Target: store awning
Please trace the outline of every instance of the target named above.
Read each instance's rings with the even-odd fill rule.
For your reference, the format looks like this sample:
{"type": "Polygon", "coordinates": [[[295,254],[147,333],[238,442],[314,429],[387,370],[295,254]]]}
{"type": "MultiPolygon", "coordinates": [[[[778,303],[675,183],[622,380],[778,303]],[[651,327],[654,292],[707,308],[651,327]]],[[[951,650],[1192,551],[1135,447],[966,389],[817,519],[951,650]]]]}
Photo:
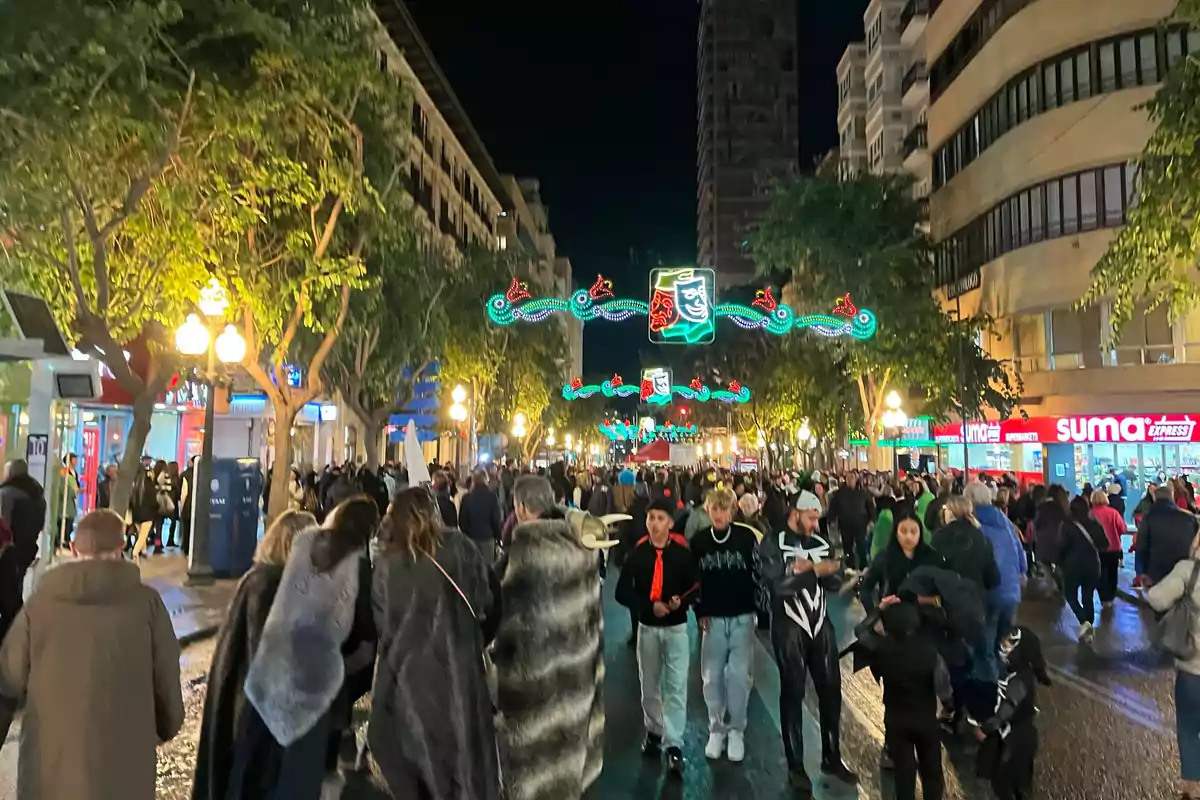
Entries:
{"type": "Polygon", "coordinates": [[[670,444],[664,440],[657,440],[648,444],[641,446],[635,454],[629,459],[633,463],[666,462],[670,460],[670,444]]]}

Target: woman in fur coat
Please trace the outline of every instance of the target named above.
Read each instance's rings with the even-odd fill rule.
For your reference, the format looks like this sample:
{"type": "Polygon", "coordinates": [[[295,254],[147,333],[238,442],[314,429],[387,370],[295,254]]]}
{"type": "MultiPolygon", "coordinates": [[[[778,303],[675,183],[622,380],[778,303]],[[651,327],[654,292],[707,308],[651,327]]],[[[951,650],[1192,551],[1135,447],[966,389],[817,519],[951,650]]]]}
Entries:
{"type": "Polygon", "coordinates": [[[555,505],[550,482],[538,476],[523,476],[514,485],[514,501],[519,524],[514,533],[502,579],[502,616],[493,651],[498,687],[499,736],[507,795],[510,800],[579,800],[602,770],[604,711],[602,694],[603,672],[602,613],[596,550],[609,545],[604,522],[580,512],[569,512],[579,524],[578,530],[555,505]]]}
{"type": "MultiPolygon", "coordinates": [[[[257,650],[272,603],[281,582],[294,537],[302,530],[316,526],[316,518],[307,512],[290,510],[280,516],[270,527],[256,550],[253,567],[240,581],[218,638],[209,673],[196,760],[192,796],[193,800],[224,800],[230,793],[229,779],[232,768],[234,745],[246,704],[243,686],[246,674],[257,650]]],[[[233,794],[242,795],[238,789],[233,794]]]]}
{"type": "Polygon", "coordinates": [[[460,530],[443,527],[434,494],[420,486],[398,492],[380,533],[385,550],[376,563],[372,594],[380,641],[380,655],[374,687],[368,737],[371,753],[391,795],[399,800],[498,800],[502,796],[492,706],[482,657],[494,623],[493,596],[489,571],[478,548],[460,530]]]}

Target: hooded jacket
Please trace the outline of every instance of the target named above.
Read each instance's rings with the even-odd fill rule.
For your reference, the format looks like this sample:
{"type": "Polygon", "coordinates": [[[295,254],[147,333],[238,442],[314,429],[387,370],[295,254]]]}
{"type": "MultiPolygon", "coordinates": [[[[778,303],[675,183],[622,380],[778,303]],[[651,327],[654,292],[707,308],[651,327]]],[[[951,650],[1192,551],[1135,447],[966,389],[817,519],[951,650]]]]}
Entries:
{"type": "Polygon", "coordinates": [[[38,538],[45,524],[46,508],[45,494],[40,484],[28,474],[12,478],[0,486],[0,515],[9,525],[13,534],[13,548],[22,569],[27,568],[37,556],[38,538]]]}
{"type": "Polygon", "coordinates": [[[947,568],[978,584],[987,592],[1000,585],[1000,576],[992,547],[980,529],[966,519],[957,519],[940,528],[934,534],[930,545],[945,558],[947,568]]]}
{"type": "Polygon", "coordinates": [[[981,531],[991,545],[1000,579],[999,584],[989,591],[988,598],[990,604],[1015,606],[1021,602],[1021,577],[1026,574],[1028,565],[1017,531],[1002,510],[992,505],[976,505],[975,516],[979,522],[981,531]]]}
{"type": "Polygon", "coordinates": [[[138,567],[126,561],[72,561],[48,572],[13,624],[0,650],[0,693],[27,700],[21,732],[18,800],[66,798],[73,800],[152,800],[155,796],[157,745],[176,736],[184,718],[179,666],[180,650],[166,606],[155,589],[142,584],[138,567]]]}

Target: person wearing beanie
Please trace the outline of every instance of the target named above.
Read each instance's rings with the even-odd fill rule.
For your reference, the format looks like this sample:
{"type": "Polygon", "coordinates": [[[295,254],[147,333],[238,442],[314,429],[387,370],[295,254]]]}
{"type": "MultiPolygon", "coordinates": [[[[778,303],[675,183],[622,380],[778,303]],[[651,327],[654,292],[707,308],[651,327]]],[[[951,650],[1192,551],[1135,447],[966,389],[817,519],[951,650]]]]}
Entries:
{"type": "Polygon", "coordinates": [[[831,545],[817,533],[823,505],[810,491],[802,491],[790,510],[784,530],[763,540],[761,548],[762,572],[771,594],[771,637],[780,673],[780,721],[790,780],[800,799],[810,800],[813,787],[803,765],[804,696],[806,680],[811,675],[818,698],[821,734],[821,773],[851,785],[859,779],[843,762],[840,749],[841,683],[837,643],[832,624],[828,621],[825,592],[840,589],[839,562],[832,558],[831,545]]]}
{"type": "Polygon", "coordinates": [[[708,491],[705,506],[711,524],[694,535],[689,543],[700,572],[700,592],[694,608],[702,634],[701,663],[704,696],[709,714],[709,737],[705,752],[707,759],[719,759],[726,751],[730,762],[740,763],[745,757],[744,736],[751,685],[751,663],[758,610],[768,608],[766,592],[762,586],[758,547],[760,534],[749,525],[733,522],[734,493],[722,485],[708,491]]]}
{"type": "Polygon", "coordinates": [[[699,574],[695,560],[683,536],[671,533],[675,503],[667,496],[661,496],[648,504],[646,516],[647,535],[626,558],[615,593],[616,601],[638,613],[637,654],[646,737],[642,751],[649,757],[658,757],[664,747],[669,771],[676,776],[683,774],[682,743],[687,714],[687,679],[690,659],[686,609],[696,598],[699,587],[699,574]]]}

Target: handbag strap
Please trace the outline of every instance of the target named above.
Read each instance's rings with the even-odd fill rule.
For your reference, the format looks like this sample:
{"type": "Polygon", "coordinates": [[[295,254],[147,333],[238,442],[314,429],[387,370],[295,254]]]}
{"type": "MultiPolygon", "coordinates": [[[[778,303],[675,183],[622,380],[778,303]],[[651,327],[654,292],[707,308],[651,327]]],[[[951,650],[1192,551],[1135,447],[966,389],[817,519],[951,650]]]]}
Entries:
{"type": "Polygon", "coordinates": [[[1192,570],[1186,585],[1184,596],[1190,598],[1192,597],[1197,583],[1198,576],[1200,576],[1200,560],[1192,559],[1192,570]]]}
{"type": "Polygon", "coordinates": [[[467,606],[473,617],[478,621],[478,617],[470,601],[462,589],[440,564],[434,557],[426,555],[427,557],[444,577],[451,584],[467,606]]]}

